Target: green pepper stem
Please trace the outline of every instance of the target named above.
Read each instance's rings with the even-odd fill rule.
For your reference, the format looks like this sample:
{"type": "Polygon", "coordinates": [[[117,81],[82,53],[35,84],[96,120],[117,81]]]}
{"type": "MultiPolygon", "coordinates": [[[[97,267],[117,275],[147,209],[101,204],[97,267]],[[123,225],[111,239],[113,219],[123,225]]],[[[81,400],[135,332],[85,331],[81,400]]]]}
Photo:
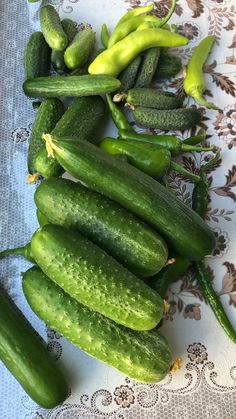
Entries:
{"type": "Polygon", "coordinates": [[[170,169],[175,171],[182,175],[183,176],[187,178],[192,180],[194,182],[199,182],[201,181],[201,177],[197,175],[192,173],[185,169],[179,164],[173,161],[171,161],[170,164],[170,169]]]}
{"type": "Polygon", "coordinates": [[[208,161],[205,165],[201,167],[200,172],[201,173],[206,173],[209,169],[213,168],[220,159],[221,157],[220,151],[218,151],[214,158],[208,161]]]}
{"type": "Polygon", "coordinates": [[[207,147],[196,146],[183,143],[181,146],[181,151],[184,152],[194,151],[197,152],[201,152],[216,151],[217,149],[217,147],[215,145],[207,147]]]}
{"type": "Polygon", "coordinates": [[[169,20],[174,12],[176,7],[176,0],[172,0],[172,4],[170,9],[169,10],[167,14],[161,21],[159,26],[160,28],[164,26],[169,20]]]}

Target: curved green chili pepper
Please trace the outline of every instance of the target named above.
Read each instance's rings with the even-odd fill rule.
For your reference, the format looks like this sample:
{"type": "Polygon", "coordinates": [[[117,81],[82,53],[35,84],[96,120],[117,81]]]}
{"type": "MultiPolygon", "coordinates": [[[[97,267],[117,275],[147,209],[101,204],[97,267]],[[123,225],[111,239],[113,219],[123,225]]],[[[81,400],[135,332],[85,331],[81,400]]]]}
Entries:
{"type": "Polygon", "coordinates": [[[212,103],[208,103],[202,96],[204,92],[205,88],[205,83],[203,71],[203,66],[211,50],[215,40],[215,36],[209,35],[203,39],[195,49],[193,54],[188,63],[187,69],[183,85],[185,93],[194,98],[197,102],[206,107],[210,109],[217,109],[219,108],[212,103]]]}
{"type": "Polygon", "coordinates": [[[133,17],[141,15],[146,14],[152,11],[155,5],[153,2],[152,4],[151,4],[147,6],[143,6],[134,8],[125,13],[118,22],[116,27],[122,23],[128,20],[133,17]]]}
{"type": "Polygon", "coordinates": [[[166,148],[162,148],[153,144],[129,141],[118,140],[113,138],[104,138],[99,144],[100,147],[109,154],[114,155],[126,155],[129,163],[151,176],[157,179],[161,179],[169,170],[173,170],[183,175],[183,176],[196,182],[200,181],[200,177],[188,171],[176,162],[171,161],[171,153],[166,148]]]}
{"type": "Polygon", "coordinates": [[[127,120],[121,109],[118,108],[115,104],[111,98],[112,97],[108,94],[107,93],[106,97],[108,105],[112,115],[112,118],[116,126],[119,130],[126,130],[131,131],[132,129],[127,120]]]}
{"type": "Polygon", "coordinates": [[[102,53],[93,61],[89,67],[89,73],[93,75],[96,74],[104,74],[118,76],[122,70],[128,66],[130,62],[134,60],[135,57],[145,50],[154,47],[175,47],[188,44],[189,40],[184,36],[167,31],[163,29],[155,28],[157,29],[149,29],[133,32],[113,46],[102,53]]]}
{"type": "Polygon", "coordinates": [[[153,135],[138,133],[133,130],[132,132],[127,128],[125,129],[119,129],[119,137],[125,140],[137,141],[144,142],[157,145],[161,147],[166,148],[170,151],[173,156],[176,156],[182,153],[187,152],[194,151],[198,152],[207,151],[213,151],[217,148],[215,146],[207,147],[203,147],[186,144],[176,137],[171,135],[153,135]]]}
{"type": "Polygon", "coordinates": [[[185,257],[178,255],[174,253],[170,253],[169,258],[174,258],[175,260],[173,264],[170,264],[165,267],[157,274],[150,278],[150,279],[147,283],[150,287],[157,291],[158,293],[163,299],[166,298],[167,294],[170,284],[178,280],[188,269],[191,265],[191,261],[185,257]]]}
{"type": "Polygon", "coordinates": [[[109,32],[106,24],[105,23],[102,25],[101,34],[101,42],[104,47],[104,48],[108,48],[108,46],[110,38],[109,32]]]}
{"type": "Polygon", "coordinates": [[[195,136],[193,136],[189,137],[184,140],[183,141],[184,144],[192,145],[196,145],[200,143],[206,139],[206,133],[205,129],[201,128],[195,136]]]}

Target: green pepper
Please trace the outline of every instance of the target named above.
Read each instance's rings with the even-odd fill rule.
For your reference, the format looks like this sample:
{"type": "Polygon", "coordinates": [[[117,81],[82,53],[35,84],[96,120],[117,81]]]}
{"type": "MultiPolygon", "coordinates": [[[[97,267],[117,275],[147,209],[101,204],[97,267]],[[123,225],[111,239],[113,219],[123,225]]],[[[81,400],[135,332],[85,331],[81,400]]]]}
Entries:
{"type": "Polygon", "coordinates": [[[101,42],[104,48],[107,48],[108,46],[109,41],[110,37],[108,29],[106,24],[105,23],[102,25],[101,34],[101,42]]]}
{"type": "Polygon", "coordinates": [[[155,178],[160,179],[171,169],[196,182],[200,181],[200,177],[188,171],[175,162],[171,161],[171,153],[166,148],[162,148],[153,144],[141,143],[119,140],[111,138],[105,138],[99,143],[100,148],[112,155],[126,155],[128,162],[142,171],[155,178]]]}
{"type": "Polygon", "coordinates": [[[191,265],[190,260],[183,256],[178,255],[174,253],[170,253],[169,258],[174,259],[174,263],[168,265],[162,269],[159,273],[155,275],[147,282],[149,286],[155,290],[163,299],[166,298],[167,294],[170,284],[178,280],[188,269],[191,265]]]}
{"type": "Polygon", "coordinates": [[[143,15],[148,13],[152,11],[155,5],[154,3],[149,4],[151,5],[145,6],[137,7],[130,10],[124,14],[118,22],[116,26],[116,27],[122,23],[136,16],[143,15]]]}
{"type": "MultiPolygon", "coordinates": [[[[216,150],[216,146],[207,147],[203,147],[191,145],[184,142],[175,136],[169,135],[151,135],[147,134],[137,133],[133,130],[132,132],[128,129],[119,129],[118,127],[119,131],[119,137],[124,140],[128,140],[136,142],[144,142],[157,145],[161,147],[165,148],[169,150],[174,157],[182,153],[192,151],[200,152],[203,151],[212,151],[216,150]]],[[[203,132],[201,132],[200,138],[203,138],[203,132]]],[[[190,137],[193,138],[195,137],[190,137]]]]}
{"type": "Polygon", "coordinates": [[[108,94],[107,93],[106,97],[108,105],[112,115],[112,118],[116,126],[119,130],[128,130],[128,131],[132,130],[132,129],[127,120],[122,110],[117,107],[111,98],[112,97],[108,94]]]}
{"type": "Polygon", "coordinates": [[[184,83],[183,85],[185,93],[192,97],[199,103],[211,109],[219,109],[213,103],[209,103],[201,96],[204,92],[205,88],[205,84],[203,70],[203,66],[211,50],[215,40],[215,36],[209,35],[203,39],[195,49],[193,54],[188,63],[186,74],[184,79],[184,83]]]}
{"type": "Polygon", "coordinates": [[[118,76],[124,68],[126,68],[135,57],[147,49],[154,47],[175,47],[188,44],[189,40],[185,37],[175,33],[169,32],[163,29],[154,28],[142,30],[133,32],[117,43],[110,48],[106,50],[93,61],[89,67],[89,73],[93,75],[96,74],[104,74],[118,76]]]}

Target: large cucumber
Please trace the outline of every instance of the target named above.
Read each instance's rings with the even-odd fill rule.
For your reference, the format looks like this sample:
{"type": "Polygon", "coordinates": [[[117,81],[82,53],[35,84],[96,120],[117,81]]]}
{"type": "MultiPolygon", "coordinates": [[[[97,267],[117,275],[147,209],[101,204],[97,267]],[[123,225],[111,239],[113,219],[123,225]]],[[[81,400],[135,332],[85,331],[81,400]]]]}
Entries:
{"type": "Polygon", "coordinates": [[[109,155],[97,147],[90,143],[77,140],[76,145],[73,141],[58,139],[54,139],[49,135],[45,135],[48,151],[52,152],[63,168],[73,176],[86,184],[95,190],[105,195],[124,206],[156,228],[167,240],[175,249],[178,254],[188,257],[191,260],[200,260],[205,256],[211,254],[215,244],[215,238],[213,233],[204,221],[191,209],[187,206],[165,187],[149,176],[118,158],[109,155]]]}
{"type": "MultiPolygon", "coordinates": [[[[99,128],[101,127],[105,114],[105,104],[101,96],[90,96],[84,97],[76,98],[70,105],[62,117],[58,122],[52,132],[52,134],[57,135],[69,136],[73,138],[79,138],[85,141],[94,141],[99,133],[99,128]]],[[[40,175],[46,178],[60,176],[64,170],[55,159],[48,157],[47,152],[44,146],[38,151],[38,152],[35,158],[35,168],[40,175]]],[[[43,132],[50,132],[48,129],[43,132]]]]}
{"type": "Polygon", "coordinates": [[[59,51],[63,51],[66,47],[68,43],[68,39],[66,34],[63,29],[60,19],[59,15],[54,7],[50,5],[47,5],[40,8],[40,23],[41,29],[48,44],[53,50],[59,51]]]}
{"type": "Polygon", "coordinates": [[[163,313],[163,300],[140,279],[135,276],[104,251],[77,232],[58,226],[48,224],[38,230],[33,236],[31,242],[31,250],[36,262],[47,276],[51,279],[78,301],[119,323],[136,330],[148,330],[153,328],[158,324],[162,317],[163,313]]]}
{"type": "Polygon", "coordinates": [[[45,344],[31,327],[13,302],[8,300],[0,289],[0,359],[21,385],[28,394],[36,403],[45,408],[52,408],[63,402],[68,397],[68,388],[66,383],[64,377],[46,348],[45,344]]]}
{"type": "Polygon", "coordinates": [[[24,63],[25,79],[30,79],[43,76],[48,76],[50,72],[50,62],[51,50],[46,42],[42,32],[34,32],[30,37],[27,44],[24,55],[24,63]]]}
{"type": "Polygon", "coordinates": [[[66,179],[60,179],[52,178],[46,180],[39,185],[35,193],[35,202],[39,210],[46,218],[49,222],[66,227],[77,228],[80,232],[113,256],[125,266],[139,276],[149,277],[153,275],[161,269],[167,260],[168,253],[166,245],[161,237],[148,226],[116,203],[101,195],[79,184],[66,179]]]}
{"type": "Polygon", "coordinates": [[[32,175],[35,171],[35,162],[37,153],[40,148],[43,144],[42,135],[46,132],[51,132],[63,114],[64,110],[62,102],[56,98],[49,98],[42,102],[36,115],[35,121],[34,121],[30,138],[28,152],[28,172],[32,175]]]}
{"type": "Polygon", "coordinates": [[[93,76],[89,75],[85,75],[81,76],[72,76],[68,77],[64,76],[57,76],[39,77],[34,79],[26,80],[23,85],[23,89],[26,95],[30,97],[53,97],[58,96],[75,97],[96,95],[116,91],[120,86],[120,81],[111,76],[103,75],[97,75],[93,76]]]}
{"type": "Polygon", "coordinates": [[[134,106],[140,106],[150,108],[161,109],[159,110],[175,109],[183,106],[183,101],[181,97],[174,93],[158,89],[146,88],[134,88],[129,90],[126,99],[127,103],[134,106]]]}
{"type": "Polygon", "coordinates": [[[137,332],[116,324],[110,320],[82,305],[72,298],[45,276],[38,268],[34,267],[23,274],[23,287],[24,293],[31,307],[39,317],[56,330],[71,342],[90,355],[110,365],[138,381],[149,383],[154,383],[159,381],[164,378],[170,367],[172,360],[171,352],[168,344],[161,334],[155,329],[147,332],[137,332]]]}

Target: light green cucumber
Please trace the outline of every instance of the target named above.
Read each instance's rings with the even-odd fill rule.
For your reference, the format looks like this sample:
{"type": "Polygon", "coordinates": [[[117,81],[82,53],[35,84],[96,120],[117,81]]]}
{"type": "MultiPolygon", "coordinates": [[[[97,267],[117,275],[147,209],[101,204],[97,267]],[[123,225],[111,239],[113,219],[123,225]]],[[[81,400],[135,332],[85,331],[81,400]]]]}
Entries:
{"type": "Polygon", "coordinates": [[[95,33],[90,28],[86,28],[86,29],[79,31],[74,38],[71,44],[67,48],[64,54],[64,58],[66,66],[70,69],[74,69],[78,67],[81,67],[86,64],[95,47],[96,39],[95,33]]]}
{"type": "Polygon", "coordinates": [[[39,13],[41,30],[48,44],[53,50],[58,51],[62,51],[66,48],[68,43],[68,39],[66,34],[62,26],[60,18],[55,8],[51,5],[47,5],[40,8],[40,15],[39,13]]]}
{"type": "Polygon", "coordinates": [[[130,272],[109,255],[97,246],[81,235],[76,231],[59,226],[48,224],[38,230],[33,236],[31,242],[31,250],[36,262],[43,272],[75,299],[83,304],[113,320],[118,323],[135,330],[148,330],[154,328],[160,321],[163,315],[163,300],[140,279],[130,272]]]}
{"type": "Polygon", "coordinates": [[[72,343],[77,346],[85,352],[101,361],[106,363],[117,369],[135,380],[145,383],[154,383],[159,381],[165,377],[169,370],[172,362],[172,357],[170,348],[167,342],[164,338],[156,329],[146,332],[138,332],[119,325],[74,300],[60,288],[46,277],[36,266],[23,274],[23,290],[29,304],[35,313],[51,327],[56,330],[72,343]]]}
{"type": "MultiPolygon", "coordinates": [[[[64,60],[64,51],[54,51],[53,49],[52,53],[51,58],[52,65],[55,71],[59,74],[63,74],[66,70],[66,66],[64,60]]],[[[67,36],[69,45],[71,43],[77,33],[77,31],[76,22],[75,22],[70,19],[66,18],[61,21],[62,26],[67,36]]]]}

